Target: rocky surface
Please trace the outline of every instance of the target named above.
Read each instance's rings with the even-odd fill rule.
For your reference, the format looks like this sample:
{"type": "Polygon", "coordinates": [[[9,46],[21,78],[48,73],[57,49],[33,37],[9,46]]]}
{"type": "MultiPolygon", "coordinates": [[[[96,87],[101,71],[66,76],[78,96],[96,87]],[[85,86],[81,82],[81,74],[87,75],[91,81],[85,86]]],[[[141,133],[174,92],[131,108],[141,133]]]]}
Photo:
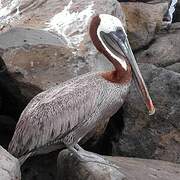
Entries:
{"type": "Polygon", "coordinates": [[[16,121],[11,117],[7,115],[0,115],[0,143],[2,146],[2,147],[7,149],[9,143],[13,135],[16,123],[16,121]]]}
{"type": "Polygon", "coordinates": [[[132,47],[134,50],[139,49],[147,45],[154,39],[156,31],[161,27],[164,14],[167,11],[168,5],[166,2],[162,3],[149,4],[138,2],[128,2],[130,3],[125,2],[121,2],[121,5],[124,12],[127,25],[127,28],[128,38],[132,47]]]}
{"type": "Polygon", "coordinates": [[[180,62],[180,46],[179,48],[180,40],[180,23],[176,23],[172,25],[170,30],[167,32],[168,31],[163,31],[156,35],[156,37],[155,41],[151,44],[149,46],[146,50],[142,50],[137,53],[136,54],[137,61],[141,63],[146,63],[153,64],[157,66],[164,67],[172,65],[176,63],[180,62]]]}
{"type": "Polygon", "coordinates": [[[168,180],[172,179],[174,180],[178,180],[180,175],[180,165],[167,162],[163,161],[152,160],[142,159],[131,158],[117,157],[104,157],[105,161],[107,165],[95,162],[81,162],[74,156],[66,150],[59,153],[58,158],[58,180],[88,180],[86,179],[93,180],[135,180],[133,179],[142,180],[151,180],[155,179],[162,180],[168,180]]]}
{"type": "Polygon", "coordinates": [[[19,180],[21,179],[21,175],[19,162],[16,158],[11,155],[4,149],[0,146],[0,179],[3,180],[19,180]]]}
{"type": "Polygon", "coordinates": [[[20,47],[24,45],[30,46],[31,45],[37,45],[42,44],[46,45],[65,46],[67,43],[63,37],[64,36],[59,36],[55,34],[45,31],[36,29],[19,27],[14,27],[16,28],[12,28],[8,31],[0,34],[0,48],[5,50],[9,50],[7,49],[10,48],[20,47]]]}
{"type": "Polygon", "coordinates": [[[175,72],[166,70],[162,68],[158,68],[152,65],[146,64],[142,64],[140,67],[152,98],[154,102],[156,108],[156,112],[153,116],[149,116],[147,112],[146,108],[135,87],[132,86],[130,93],[123,108],[124,112],[123,116],[124,124],[124,129],[122,130],[122,134],[119,138],[117,142],[113,142],[113,155],[124,155],[134,157],[148,158],[165,160],[180,163],[180,133],[179,131],[180,127],[179,116],[180,118],[180,113],[178,109],[180,108],[180,74],[175,72]]]}
{"type": "Polygon", "coordinates": [[[175,72],[180,73],[180,62],[178,62],[171,65],[167,66],[166,65],[166,69],[171,70],[175,72]]]}
{"type": "Polygon", "coordinates": [[[52,34],[45,32],[43,35],[43,31],[30,29],[16,28],[18,29],[12,29],[11,31],[4,34],[1,34],[0,39],[2,39],[1,44],[2,48],[4,48],[3,57],[5,63],[8,70],[16,81],[18,82],[22,93],[29,99],[38,93],[63,81],[73,77],[76,69],[76,62],[73,61],[73,57],[71,49],[65,47],[62,41],[52,34]],[[11,39],[15,43],[8,42],[7,37],[11,39]],[[73,65],[70,64],[74,63],[75,68],[72,70],[73,65]],[[16,41],[13,40],[13,37],[16,37],[16,41]],[[22,33],[25,36],[21,36],[22,33]]]}
{"type": "Polygon", "coordinates": [[[92,179],[97,180],[124,180],[125,176],[121,173],[116,165],[115,164],[113,168],[110,162],[106,160],[102,157],[99,157],[99,155],[92,153],[88,154],[93,156],[95,158],[91,160],[99,161],[97,162],[86,162],[84,163],[80,161],[71,153],[67,150],[64,150],[59,153],[57,161],[57,179],[60,180],[75,180],[73,179],[80,180],[92,179]]]}

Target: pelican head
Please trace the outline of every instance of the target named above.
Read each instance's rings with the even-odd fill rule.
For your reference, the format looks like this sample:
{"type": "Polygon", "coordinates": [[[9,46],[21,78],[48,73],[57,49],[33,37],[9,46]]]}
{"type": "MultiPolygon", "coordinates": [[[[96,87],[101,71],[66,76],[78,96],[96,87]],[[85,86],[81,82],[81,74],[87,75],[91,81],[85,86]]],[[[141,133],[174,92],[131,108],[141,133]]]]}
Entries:
{"type": "Polygon", "coordinates": [[[107,57],[112,63],[115,62],[119,64],[123,70],[124,74],[128,69],[128,64],[131,66],[133,77],[140,92],[142,96],[143,100],[146,105],[149,112],[149,116],[155,113],[155,109],[148,91],[140,71],[129,43],[128,38],[127,40],[127,35],[121,22],[119,19],[111,15],[105,14],[101,14],[93,17],[91,22],[90,27],[89,33],[93,43],[97,49],[107,57]]]}

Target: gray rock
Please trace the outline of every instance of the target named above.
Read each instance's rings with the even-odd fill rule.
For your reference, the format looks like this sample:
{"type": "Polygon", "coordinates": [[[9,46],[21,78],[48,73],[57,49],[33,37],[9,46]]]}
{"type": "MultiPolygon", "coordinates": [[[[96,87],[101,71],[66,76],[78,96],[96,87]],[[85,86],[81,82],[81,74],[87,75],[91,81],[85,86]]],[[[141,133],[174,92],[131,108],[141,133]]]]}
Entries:
{"type": "Polygon", "coordinates": [[[16,124],[16,121],[10,117],[9,116],[1,115],[0,116],[0,143],[3,147],[7,149],[8,147],[8,145],[13,135],[16,124]]]}
{"type": "Polygon", "coordinates": [[[18,47],[13,47],[6,49],[3,55],[4,60],[8,69],[9,73],[11,73],[12,77],[16,79],[20,86],[22,94],[29,98],[31,98],[38,93],[49,88],[58,84],[61,82],[71,78],[80,74],[80,69],[84,73],[83,68],[88,68],[86,62],[83,62],[83,59],[74,59],[71,49],[61,46],[48,45],[44,44],[40,45],[29,45],[28,44],[18,47]]]}
{"type": "Polygon", "coordinates": [[[153,179],[162,180],[169,180],[173,179],[174,180],[178,180],[180,175],[180,165],[178,164],[172,163],[165,161],[154,160],[146,159],[133,158],[121,157],[108,157],[108,159],[118,166],[123,174],[125,175],[127,180],[136,180],[134,179],[141,180],[155,180],[153,179]]]}
{"type": "Polygon", "coordinates": [[[162,180],[168,180],[172,179],[174,180],[178,180],[180,175],[180,165],[167,162],[163,161],[132,158],[122,157],[104,157],[107,163],[107,165],[94,162],[88,162],[84,163],[75,158],[69,151],[65,150],[59,153],[58,162],[57,172],[58,170],[58,176],[57,180],[75,180],[73,179],[80,180],[122,180],[120,179],[129,180],[151,180],[155,179],[162,180]],[[115,166],[113,167],[109,165],[115,166]]]}
{"type": "Polygon", "coordinates": [[[0,179],[3,180],[19,180],[21,179],[21,175],[19,161],[14,157],[10,154],[4,149],[0,146],[0,158],[1,156],[0,161],[0,179]]]}
{"type": "Polygon", "coordinates": [[[154,102],[156,108],[156,112],[153,116],[149,116],[145,106],[142,100],[135,87],[132,86],[130,93],[123,108],[124,112],[123,116],[124,122],[124,129],[122,130],[122,134],[117,142],[113,141],[113,155],[123,155],[136,157],[158,159],[170,161],[180,163],[180,131],[179,133],[180,125],[180,110],[180,74],[162,68],[158,68],[152,65],[146,64],[141,64],[140,67],[149,90],[151,96],[154,102]]]}
{"type": "Polygon", "coordinates": [[[15,27],[4,33],[1,33],[0,36],[0,48],[2,49],[6,49],[14,47],[21,47],[25,45],[37,45],[42,44],[47,45],[64,46],[66,45],[66,41],[65,40],[62,36],[58,36],[49,32],[46,31],[29,28],[15,27]]]}
{"type": "Polygon", "coordinates": [[[136,57],[138,62],[141,63],[148,63],[153,64],[157,66],[164,67],[169,66],[176,63],[180,62],[180,46],[179,48],[180,40],[180,33],[179,26],[180,28],[180,23],[174,23],[168,33],[166,32],[168,31],[164,31],[158,34],[155,41],[148,47],[148,49],[140,51],[141,52],[136,53],[136,57]]]}
{"type": "Polygon", "coordinates": [[[176,63],[166,67],[166,69],[171,70],[175,72],[180,73],[180,62],[178,62],[176,63]]]}

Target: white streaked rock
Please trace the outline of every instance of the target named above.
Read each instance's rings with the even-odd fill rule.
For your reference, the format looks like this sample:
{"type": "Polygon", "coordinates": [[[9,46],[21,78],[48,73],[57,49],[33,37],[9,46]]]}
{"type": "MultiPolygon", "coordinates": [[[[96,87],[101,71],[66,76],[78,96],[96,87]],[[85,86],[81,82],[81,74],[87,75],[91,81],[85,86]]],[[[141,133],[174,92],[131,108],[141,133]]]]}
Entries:
{"type": "Polygon", "coordinates": [[[1,145],[0,148],[0,179],[3,180],[19,180],[21,179],[21,175],[19,161],[9,153],[3,148],[2,147],[1,145]]]}

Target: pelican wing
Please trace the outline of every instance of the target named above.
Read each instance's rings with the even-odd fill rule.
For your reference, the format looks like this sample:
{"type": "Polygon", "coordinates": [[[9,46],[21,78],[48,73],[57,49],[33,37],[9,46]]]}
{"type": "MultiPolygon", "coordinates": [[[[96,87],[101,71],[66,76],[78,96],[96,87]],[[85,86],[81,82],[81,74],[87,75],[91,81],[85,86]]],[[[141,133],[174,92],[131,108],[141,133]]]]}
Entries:
{"type": "Polygon", "coordinates": [[[92,75],[88,75],[74,80],[69,81],[58,86],[54,88],[43,92],[34,97],[22,113],[20,118],[17,124],[15,132],[11,142],[10,141],[9,150],[10,152],[17,157],[21,156],[61,138],[69,132],[89,118],[91,114],[95,111],[98,103],[98,98],[100,94],[100,82],[98,83],[96,78],[92,75]]]}

